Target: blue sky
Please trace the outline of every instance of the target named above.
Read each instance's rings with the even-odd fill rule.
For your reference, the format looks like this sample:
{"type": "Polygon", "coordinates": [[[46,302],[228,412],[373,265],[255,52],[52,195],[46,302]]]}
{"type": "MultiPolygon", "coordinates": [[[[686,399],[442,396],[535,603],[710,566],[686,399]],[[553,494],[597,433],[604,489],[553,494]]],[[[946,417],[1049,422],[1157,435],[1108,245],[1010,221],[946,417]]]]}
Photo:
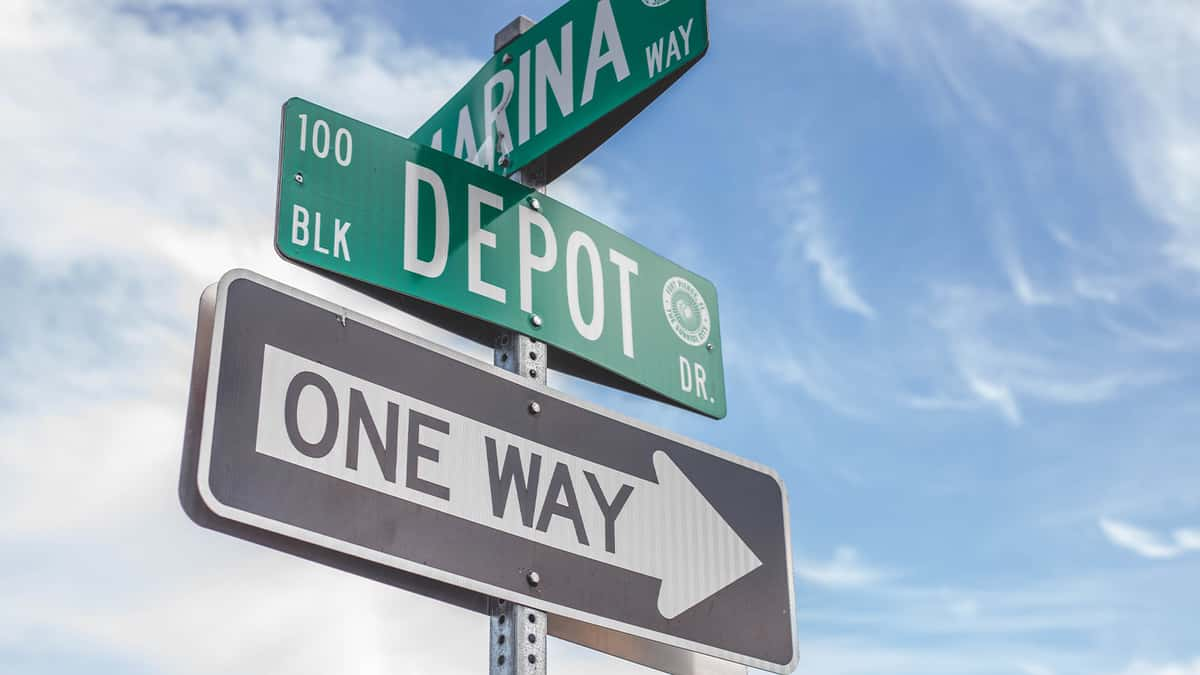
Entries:
{"type": "MultiPolygon", "coordinates": [[[[720,290],[730,415],[719,422],[577,381],[551,377],[555,386],[777,468],[790,487],[802,674],[1193,675],[1200,672],[1200,457],[1195,440],[1200,317],[1200,7],[1191,2],[932,0],[917,2],[747,0],[711,3],[709,55],[634,122],[551,188],[552,194],[710,278],[720,290]]],[[[0,185],[0,305],[9,310],[0,335],[0,673],[477,672],[484,660],[486,621],[196,528],[181,513],[175,494],[196,298],[227,269],[242,265],[487,358],[488,353],[279,261],[270,247],[280,103],[295,94],[399,133],[410,133],[488,57],[492,33],[520,12],[539,19],[557,5],[539,0],[327,3],[132,2],[58,3],[15,0],[0,6],[0,185]]],[[[634,672],[638,669],[555,642],[552,669],[573,672],[634,672]]]]}

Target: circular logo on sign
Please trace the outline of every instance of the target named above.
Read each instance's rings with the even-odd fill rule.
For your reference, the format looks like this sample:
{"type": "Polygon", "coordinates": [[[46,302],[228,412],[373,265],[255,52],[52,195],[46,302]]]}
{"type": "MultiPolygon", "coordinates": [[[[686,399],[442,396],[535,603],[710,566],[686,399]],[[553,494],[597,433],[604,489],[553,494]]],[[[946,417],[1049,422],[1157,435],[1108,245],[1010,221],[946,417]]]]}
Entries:
{"type": "Polygon", "coordinates": [[[661,6],[666,4],[671,0],[642,0],[643,4],[649,7],[656,7],[661,6]]]}
{"type": "Polygon", "coordinates": [[[711,330],[711,320],[707,305],[703,297],[693,284],[680,277],[672,277],[665,283],[662,296],[664,312],[668,322],[677,336],[684,342],[693,346],[705,345],[711,330]]]}

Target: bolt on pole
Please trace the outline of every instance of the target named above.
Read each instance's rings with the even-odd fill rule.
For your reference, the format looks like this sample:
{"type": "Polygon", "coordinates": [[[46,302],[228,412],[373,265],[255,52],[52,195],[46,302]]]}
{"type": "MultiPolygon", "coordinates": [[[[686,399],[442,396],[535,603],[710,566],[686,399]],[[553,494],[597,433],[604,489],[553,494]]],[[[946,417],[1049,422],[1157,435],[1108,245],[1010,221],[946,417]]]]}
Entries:
{"type": "MultiPolygon", "coordinates": [[[[490,604],[490,626],[489,675],[545,675],[547,655],[547,617],[544,612],[503,600],[493,599],[490,604]]],[[[547,344],[513,331],[501,331],[494,346],[494,364],[519,376],[544,385],[547,380],[547,344]]],[[[510,43],[533,26],[534,22],[526,16],[519,16],[495,34],[494,52],[499,53],[510,43]]],[[[545,192],[545,159],[539,159],[514,174],[513,179],[538,191],[545,192]]],[[[543,582],[537,570],[527,570],[526,583],[532,588],[543,582]]],[[[529,415],[541,414],[541,403],[532,399],[527,403],[529,415]]],[[[544,318],[534,313],[529,319],[534,330],[543,326],[544,318]]],[[[497,139],[495,147],[504,148],[503,140],[497,139]]],[[[503,167],[509,159],[503,155],[499,159],[503,167]]]]}

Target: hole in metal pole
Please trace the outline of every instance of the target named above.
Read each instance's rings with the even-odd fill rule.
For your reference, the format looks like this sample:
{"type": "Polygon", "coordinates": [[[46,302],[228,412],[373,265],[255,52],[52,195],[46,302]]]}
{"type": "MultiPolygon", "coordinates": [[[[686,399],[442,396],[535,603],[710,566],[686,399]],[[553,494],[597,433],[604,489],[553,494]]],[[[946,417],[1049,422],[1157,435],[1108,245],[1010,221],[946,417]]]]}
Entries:
{"type": "Polygon", "coordinates": [[[498,623],[502,625],[504,624],[506,620],[506,616],[502,614],[498,618],[498,623]]]}
{"type": "Polygon", "coordinates": [[[501,645],[505,643],[506,639],[505,635],[502,634],[498,636],[497,643],[501,645]]]}
{"type": "Polygon", "coordinates": [[[536,623],[536,617],[534,614],[530,613],[527,618],[528,618],[528,622],[532,624],[536,623]]]}
{"type": "Polygon", "coordinates": [[[502,665],[506,662],[506,658],[505,655],[502,655],[498,656],[497,661],[498,665],[502,665]]]}
{"type": "Polygon", "coordinates": [[[532,645],[532,643],[536,643],[536,635],[532,634],[528,635],[528,640],[532,645]]]}
{"type": "Polygon", "coordinates": [[[535,664],[537,660],[535,655],[531,654],[528,657],[528,662],[531,664],[535,664]]]}
{"type": "Polygon", "coordinates": [[[536,361],[537,359],[537,352],[532,350],[529,354],[530,361],[531,360],[536,361]]]}

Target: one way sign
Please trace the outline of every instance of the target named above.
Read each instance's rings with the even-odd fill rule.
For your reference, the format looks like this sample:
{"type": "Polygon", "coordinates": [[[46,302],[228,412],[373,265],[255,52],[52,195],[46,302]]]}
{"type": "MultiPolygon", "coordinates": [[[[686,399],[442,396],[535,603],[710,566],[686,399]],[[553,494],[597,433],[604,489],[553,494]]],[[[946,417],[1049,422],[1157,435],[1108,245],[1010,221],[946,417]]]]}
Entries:
{"type": "Polygon", "coordinates": [[[494,529],[661,580],[657,609],[670,620],[763,564],[662,450],[653,453],[655,477],[648,480],[588,461],[266,344],[255,452],[494,529]]]}
{"type": "Polygon", "coordinates": [[[664,431],[652,429],[479,364],[251,273],[234,271],[217,284],[210,343],[198,340],[196,369],[204,406],[191,405],[190,437],[196,438],[194,484],[184,481],[184,496],[216,517],[495,597],[516,601],[567,618],[782,673],[794,665],[793,610],[786,499],[781,481],[770,471],[664,431]]]}

